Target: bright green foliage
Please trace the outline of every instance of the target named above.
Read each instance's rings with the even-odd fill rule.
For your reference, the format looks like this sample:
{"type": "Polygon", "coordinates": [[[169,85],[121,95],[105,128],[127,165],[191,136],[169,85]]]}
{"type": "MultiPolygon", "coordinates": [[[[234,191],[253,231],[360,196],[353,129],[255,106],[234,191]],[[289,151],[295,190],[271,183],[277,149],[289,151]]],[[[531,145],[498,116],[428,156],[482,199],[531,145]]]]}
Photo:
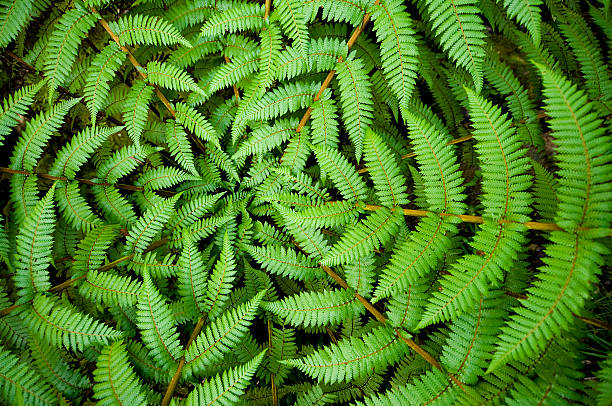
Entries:
{"type": "Polygon", "coordinates": [[[124,404],[147,405],[145,394],[137,376],[134,372],[129,362],[126,346],[122,341],[118,341],[103,348],[97,360],[96,369],[94,372],[94,396],[98,401],[98,405],[109,405],[124,404]]]}
{"type": "Polygon", "coordinates": [[[117,331],[85,314],[79,312],[72,304],[64,303],[59,299],[39,293],[34,299],[30,312],[31,316],[27,318],[26,323],[30,329],[40,339],[55,347],[64,347],[69,350],[82,351],[89,346],[106,343],[117,340],[122,337],[123,333],[117,331]]]}
{"type": "Polygon", "coordinates": [[[0,181],[5,182],[0,226],[0,403],[10,405],[282,405],[364,405],[607,404],[610,400],[610,335],[608,331],[612,208],[612,89],[609,65],[612,42],[610,1],[503,0],[306,0],[178,0],[108,1],[0,0],[0,47],[2,51],[0,138],[4,150],[0,181]]]}
{"type": "Polygon", "coordinates": [[[55,403],[55,395],[50,387],[45,381],[41,380],[37,373],[27,364],[20,362],[19,358],[9,351],[0,347],[0,394],[5,402],[9,403],[16,399],[19,394],[23,404],[40,405],[51,405],[55,403]]]}
{"type": "Polygon", "coordinates": [[[264,305],[264,309],[268,310],[281,318],[291,325],[308,327],[315,326],[336,325],[344,320],[353,318],[359,314],[364,310],[362,305],[357,302],[352,292],[348,290],[337,290],[325,292],[305,292],[299,295],[290,296],[279,302],[272,302],[264,305]]]}
{"type": "Polygon", "coordinates": [[[176,28],[160,17],[135,14],[122,17],[118,20],[109,24],[111,29],[118,38],[121,45],[173,45],[178,43],[188,46],[192,46],[180,33],[176,28]]]}
{"type": "Polygon", "coordinates": [[[359,338],[351,336],[335,345],[331,345],[303,358],[285,361],[285,364],[295,366],[310,376],[324,383],[332,383],[351,380],[379,371],[387,366],[395,363],[406,353],[407,348],[393,331],[386,327],[379,327],[359,338]]]}
{"type": "Polygon", "coordinates": [[[87,32],[93,27],[98,17],[77,3],[77,7],[66,12],[58,21],[49,39],[44,57],[44,70],[45,76],[49,78],[49,102],[53,100],[54,93],[59,86],[63,85],[77,56],[78,48],[82,39],[87,36],[87,32]]]}
{"type": "Polygon", "coordinates": [[[198,385],[189,395],[185,401],[185,405],[191,406],[200,405],[232,405],[238,403],[248,383],[260,364],[266,352],[266,349],[254,357],[247,363],[225,371],[222,375],[218,375],[198,385]]]}
{"type": "Polygon", "coordinates": [[[95,124],[97,114],[104,106],[109,94],[110,88],[109,82],[112,80],[114,75],[126,58],[125,54],[115,42],[111,42],[94,58],[88,68],[85,82],[84,93],[88,108],[91,114],[91,122],[95,124]]]}
{"type": "Polygon", "coordinates": [[[15,282],[21,302],[26,302],[32,299],[37,292],[45,292],[50,286],[48,268],[50,262],[53,242],[53,235],[55,227],[55,215],[53,201],[53,196],[55,189],[55,184],[30,212],[24,220],[16,241],[16,269],[15,282]]]}

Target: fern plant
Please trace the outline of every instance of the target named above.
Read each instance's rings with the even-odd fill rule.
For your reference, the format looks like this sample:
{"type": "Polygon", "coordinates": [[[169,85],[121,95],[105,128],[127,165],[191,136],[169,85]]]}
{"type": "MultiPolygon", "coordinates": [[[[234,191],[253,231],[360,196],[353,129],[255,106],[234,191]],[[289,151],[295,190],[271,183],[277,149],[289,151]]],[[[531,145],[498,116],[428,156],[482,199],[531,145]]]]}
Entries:
{"type": "Polygon", "coordinates": [[[608,2],[452,0],[308,0],[214,0],[70,1],[0,0],[1,96],[0,141],[5,158],[0,170],[5,191],[0,235],[0,403],[10,405],[100,404],[105,405],[185,405],[610,404],[612,397],[611,325],[597,305],[609,299],[612,196],[611,78],[609,67],[612,21],[608,2]]]}

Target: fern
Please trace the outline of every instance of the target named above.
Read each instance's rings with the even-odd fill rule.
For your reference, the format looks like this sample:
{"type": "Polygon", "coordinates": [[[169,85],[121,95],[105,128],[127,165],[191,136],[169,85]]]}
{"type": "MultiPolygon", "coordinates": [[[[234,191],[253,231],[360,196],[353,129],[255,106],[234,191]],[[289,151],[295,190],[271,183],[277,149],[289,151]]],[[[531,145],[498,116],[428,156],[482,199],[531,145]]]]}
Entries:
{"type": "Polygon", "coordinates": [[[186,46],[192,46],[180,33],[176,28],[163,19],[155,16],[148,16],[140,14],[135,14],[123,17],[115,22],[111,22],[110,27],[117,37],[120,45],[171,45],[179,43],[186,46]]]}

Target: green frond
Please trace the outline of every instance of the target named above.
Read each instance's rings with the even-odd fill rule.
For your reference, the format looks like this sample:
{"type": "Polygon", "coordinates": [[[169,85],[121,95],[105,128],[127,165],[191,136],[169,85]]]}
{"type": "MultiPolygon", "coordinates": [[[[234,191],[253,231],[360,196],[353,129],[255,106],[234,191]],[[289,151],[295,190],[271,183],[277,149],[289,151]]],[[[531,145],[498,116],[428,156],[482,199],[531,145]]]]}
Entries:
{"type": "Polygon", "coordinates": [[[535,182],[533,186],[534,205],[541,219],[548,222],[554,222],[554,218],[557,211],[558,202],[557,193],[558,184],[556,179],[542,165],[535,161],[532,161],[532,165],[534,169],[535,176],[534,177],[535,182]]]}
{"type": "Polygon", "coordinates": [[[306,17],[311,16],[308,20],[313,21],[321,8],[321,17],[325,20],[331,22],[345,22],[354,27],[360,24],[368,10],[367,8],[370,3],[362,0],[351,2],[329,1],[315,1],[304,4],[305,9],[304,13],[306,17]],[[306,7],[311,7],[310,10],[306,7]]]}
{"type": "Polygon", "coordinates": [[[295,173],[301,173],[305,166],[311,151],[307,141],[309,137],[309,127],[304,127],[300,132],[293,136],[286,147],[280,160],[281,167],[289,169],[290,172],[295,173]]]}
{"type": "Polygon", "coordinates": [[[109,23],[110,28],[118,38],[121,45],[144,45],[167,46],[177,44],[181,44],[189,47],[191,45],[172,24],[161,18],[156,16],[149,16],[141,14],[130,14],[109,23]]]}
{"type": "Polygon", "coordinates": [[[416,44],[412,21],[401,0],[384,0],[370,8],[378,42],[380,43],[380,55],[382,62],[382,70],[390,88],[399,101],[402,108],[407,108],[415,83],[417,69],[418,65],[416,44]]]}
{"type": "Polygon", "coordinates": [[[225,406],[239,404],[247,386],[262,360],[267,350],[264,350],[250,360],[245,364],[239,366],[225,371],[222,375],[218,375],[198,385],[188,396],[185,401],[185,406],[208,405],[221,405],[225,406]]]}
{"type": "Polygon", "coordinates": [[[597,374],[599,381],[597,385],[597,401],[598,406],[608,405],[612,399],[612,358],[609,353],[607,356],[600,364],[601,367],[597,374]]]}
{"type": "Polygon", "coordinates": [[[367,187],[364,181],[358,174],[354,167],[338,150],[323,146],[313,146],[312,148],[320,167],[326,172],[344,199],[353,202],[359,202],[364,201],[367,195],[367,187]]]}
{"type": "Polygon", "coordinates": [[[177,91],[186,92],[190,91],[199,93],[203,93],[201,89],[196,84],[193,78],[185,71],[178,67],[168,63],[153,61],[147,62],[146,69],[147,79],[151,84],[177,91]]]}
{"type": "Polygon", "coordinates": [[[148,118],[148,106],[153,97],[154,91],[153,86],[149,86],[145,81],[139,79],[135,81],[127,95],[122,111],[123,115],[123,120],[126,126],[126,130],[135,145],[139,147],[141,136],[148,118]]]}
{"type": "Polygon", "coordinates": [[[128,145],[118,150],[109,157],[105,159],[103,163],[98,166],[97,173],[97,177],[102,181],[110,184],[114,184],[122,177],[127,175],[137,167],[146,156],[145,151],[137,145],[128,145]]]}
{"type": "Polygon", "coordinates": [[[227,232],[226,232],[223,238],[223,247],[219,258],[210,276],[206,289],[205,308],[209,318],[212,319],[219,315],[224,309],[230,293],[232,289],[232,283],[236,276],[235,250],[227,232]]]}
{"type": "Polygon", "coordinates": [[[352,203],[351,201],[341,200],[306,208],[298,212],[292,213],[288,216],[291,220],[304,226],[304,227],[317,229],[326,228],[334,228],[354,223],[358,218],[359,214],[363,212],[363,207],[359,204],[352,203]]]}
{"type": "Polygon", "coordinates": [[[96,368],[93,373],[95,384],[93,387],[94,393],[94,398],[98,400],[98,405],[111,406],[119,404],[146,405],[146,396],[139,378],[134,372],[128,358],[128,351],[123,341],[117,341],[103,348],[96,362],[96,368]]]}
{"type": "Polygon", "coordinates": [[[179,265],[175,263],[176,255],[172,254],[168,254],[162,258],[158,258],[156,252],[149,252],[145,254],[136,253],[128,265],[129,269],[134,270],[135,273],[141,275],[146,271],[155,279],[169,278],[172,277],[177,276],[179,265]]]}
{"type": "Polygon", "coordinates": [[[129,276],[118,275],[112,272],[98,272],[94,270],[90,270],[87,274],[86,279],[79,285],[79,293],[90,300],[95,303],[103,303],[109,306],[116,306],[125,307],[135,305],[138,299],[139,293],[142,287],[140,282],[135,280],[129,276]]]}
{"type": "Polygon", "coordinates": [[[509,17],[515,19],[520,24],[526,27],[535,45],[538,46],[541,40],[541,31],[540,27],[541,23],[541,12],[540,7],[542,4],[542,0],[504,0],[503,5],[504,8],[509,17]]]}
{"type": "Polygon", "coordinates": [[[313,228],[305,227],[298,223],[290,219],[294,211],[288,208],[285,208],[275,203],[274,207],[280,215],[287,230],[295,239],[299,246],[310,258],[319,260],[324,257],[329,250],[328,244],[320,230],[313,228]]]}
{"type": "Polygon", "coordinates": [[[35,84],[23,87],[19,89],[5,98],[0,106],[0,146],[4,140],[4,136],[9,135],[14,127],[18,124],[20,117],[25,115],[27,111],[34,101],[34,98],[46,81],[40,80],[35,84]]]}
{"type": "Polygon", "coordinates": [[[217,146],[219,137],[214,127],[208,122],[204,116],[193,108],[183,103],[178,103],[175,105],[176,121],[194,134],[201,139],[212,143],[217,146]]]}
{"type": "Polygon", "coordinates": [[[219,361],[237,345],[247,334],[264,295],[266,291],[261,291],[251,300],[238,306],[230,307],[223,313],[210,323],[203,332],[201,332],[185,353],[185,367],[184,372],[186,376],[199,375],[205,372],[208,367],[219,361]]]}
{"type": "Polygon", "coordinates": [[[311,117],[312,121],[311,132],[311,141],[313,145],[327,147],[333,149],[337,148],[339,141],[339,126],[337,108],[335,102],[331,97],[331,91],[327,90],[319,100],[313,102],[311,106],[312,110],[311,117]]]}
{"type": "Polygon", "coordinates": [[[45,195],[28,214],[19,228],[19,233],[16,238],[15,269],[14,283],[18,291],[19,303],[24,303],[32,299],[37,292],[43,292],[51,287],[48,269],[50,263],[53,244],[53,237],[55,226],[55,217],[53,199],[55,188],[55,183],[45,195]]]}
{"type": "Polygon", "coordinates": [[[102,127],[87,127],[71,138],[70,142],[65,145],[58,153],[53,165],[49,171],[50,175],[65,177],[74,181],[76,174],[82,165],[86,163],[99,146],[110,136],[117,133],[123,129],[123,127],[112,127],[108,128],[102,127]]]}
{"type": "Polygon", "coordinates": [[[53,100],[54,93],[63,83],[68,76],[73,64],[77,57],[78,48],[82,40],[87,36],[87,32],[94,26],[99,17],[77,3],[76,7],[64,13],[55,25],[52,33],[46,46],[46,52],[44,56],[44,74],[49,80],[49,102],[53,100]]]}
{"type": "Polygon", "coordinates": [[[254,260],[270,273],[275,274],[297,280],[308,281],[316,279],[321,273],[320,267],[312,260],[298,251],[278,245],[272,245],[268,244],[261,247],[248,245],[244,247],[254,260]]]}
{"type": "Polygon", "coordinates": [[[388,366],[397,362],[408,351],[408,347],[400,340],[393,330],[384,326],[376,328],[359,338],[352,336],[332,345],[323,348],[303,358],[282,361],[287,365],[296,367],[303,372],[322,383],[329,384],[343,381],[348,382],[382,370],[388,366]]]}
{"type": "Polygon", "coordinates": [[[56,404],[56,395],[45,380],[41,380],[39,374],[26,363],[22,361],[16,356],[9,351],[0,346],[0,395],[7,404],[12,404],[20,395],[21,403],[35,406],[52,405],[56,404]]]}
{"type": "Polygon", "coordinates": [[[0,48],[4,48],[10,44],[10,43],[28,23],[32,15],[33,0],[2,0],[0,4],[0,48]]]}
{"type": "Polygon", "coordinates": [[[136,323],[141,334],[142,341],[148,349],[150,355],[154,360],[157,366],[170,373],[175,369],[183,352],[179,338],[179,333],[177,329],[176,322],[170,308],[167,303],[166,298],[161,294],[153,283],[147,271],[142,274],[144,281],[144,288],[138,298],[136,314],[136,323]]]}
{"type": "Polygon", "coordinates": [[[174,208],[176,202],[180,195],[180,193],[171,198],[163,200],[159,203],[149,208],[134,224],[130,229],[129,233],[126,239],[126,245],[125,252],[143,252],[147,247],[161,231],[164,226],[168,221],[174,208]]]}
{"type": "Polygon", "coordinates": [[[29,343],[29,347],[32,351],[32,356],[34,364],[39,372],[47,381],[52,383],[57,389],[69,398],[74,398],[90,386],[90,381],[80,370],[76,369],[68,363],[67,358],[69,358],[57,349],[50,346],[44,341],[31,337],[29,343]]]}
{"type": "Polygon", "coordinates": [[[69,350],[82,351],[91,346],[112,342],[121,338],[123,334],[79,311],[72,305],[54,297],[43,294],[38,294],[34,298],[30,312],[31,316],[27,318],[26,323],[32,333],[54,347],[64,347],[69,350]]]}
{"type": "Polygon", "coordinates": [[[224,191],[213,195],[203,194],[187,201],[181,205],[171,217],[168,223],[168,228],[176,230],[191,226],[193,224],[205,214],[210,212],[213,207],[224,194],[224,191]]]}
{"type": "Polygon", "coordinates": [[[43,152],[43,148],[53,133],[59,129],[66,115],[72,107],[78,103],[81,99],[73,98],[54,105],[47,111],[42,112],[28,122],[25,129],[19,138],[13,152],[11,159],[10,169],[31,171],[36,165],[38,160],[43,152]]]}
{"type": "Polygon", "coordinates": [[[136,221],[137,217],[133,207],[120,193],[117,188],[110,186],[101,186],[97,185],[92,188],[97,204],[109,222],[119,224],[125,226],[132,224],[136,221]]]}
{"type": "Polygon", "coordinates": [[[336,69],[338,80],[342,113],[342,119],[351,141],[355,149],[355,156],[358,162],[360,161],[363,147],[363,141],[368,127],[372,124],[373,114],[371,84],[368,79],[367,72],[365,71],[363,62],[353,52],[348,56],[347,60],[337,63],[336,69]]]}
{"type": "Polygon", "coordinates": [[[60,182],[56,188],[55,198],[62,215],[62,218],[75,229],[86,232],[102,223],[101,219],[96,215],[81,192],[77,181],[71,181],[67,183],[60,182]]]}
{"type": "Polygon", "coordinates": [[[265,124],[250,133],[247,139],[239,145],[237,152],[231,157],[235,160],[250,155],[262,155],[271,150],[279,146],[296,134],[295,130],[298,125],[298,119],[282,119],[277,121],[271,126],[265,124]]]}
{"type": "Polygon", "coordinates": [[[172,156],[181,167],[193,175],[198,175],[198,172],[194,165],[194,156],[186,133],[183,127],[179,124],[172,120],[166,122],[165,131],[165,138],[168,145],[168,150],[172,156]]]}
{"type": "Polygon", "coordinates": [[[183,245],[182,252],[178,260],[179,271],[178,276],[177,290],[180,296],[184,301],[185,310],[195,318],[205,312],[206,304],[206,289],[208,274],[209,270],[207,266],[208,258],[203,256],[191,239],[188,237],[183,239],[183,245]]]}
{"type": "Polygon", "coordinates": [[[87,70],[84,91],[84,97],[91,115],[91,123],[95,125],[97,115],[104,107],[109,95],[110,89],[110,83],[118,70],[125,60],[126,55],[114,41],[108,44],[92,61],[87,70]]]}
{"type": "Polygon", "coordinates": [[[280,117],[290,112],[294,112],[305,108],[309,106],[314,96],[320,88],[320,84],[315,82],[304,82],[299,81],[295,82],[289,82],[279,87],[274,88],[267,92],[260,98],[254,101],[247,112],[247,118],[254,121],[261,120],[268,120],[280,117]]]}
{"type": "Polygon", "coordinates": [[[261,47],[259,53],[259,66],[258,85],[262,88],[268,88],[273,83],[275,74],[276,67],[278,66],[282,42],[282,37],[279,29],[275,24],[271,24],[267,27],[263,27],[260,33],[261,41],[261,47]]]}
{"type": "Polygon", "coordinates": [[[308,54],[310,36],[305,23],[306,21],[303,14],[303,4],[297,0],[274,0],[273,3],[274,10],[271,17],[272,21],[278,20],[286,35],[293,40],[293,46],[306,58],[308,54]]]}
{"type": "Polygon", "coordinates": [[[257,71],[260,61],[259,53],[256,51],[251,51],[239,55],[228,63],[219,66],[215,71],[205,88],[205,94],[207,97],[217,92],[221,89],[228,88],[253,74],[253,73],[257,71]]]}
{"type": "Polygon", "coordinates": [[[201,26],[201,35],[208,39],[213,39],[223,37],[224,35],[242,31],[258,31],[264,26],[264,5],[250,2],[236,2],[229,8],[213,15],[201,26]]]}
{"type": "Polygon", "coordinates": [[[344,320],[354,317],[363,313],[365,309],[356,299],[352,291],[343,289],[337,290],[318,292],[305,292],[298,295],[289,296],[280,301],[265,303],[262,308],[280,317],[286,322],[294,326],[314,327],[321,326],[335,326],[344,320]]]}
{"type": "Polygon", "coordinates": [[[612,195],[612,166],[609,162],[607,155],[612,148],[612,141],[596,112],[592,102],[588,102],[585,93],[560,74],[541,65],[536,65],[542,76],[546,101],[545,109],[551,118],[548,122],[553,132],[557,149],[556,159],[561,172],[557,192],[559,203],[555,222],[569,232],[579,227],[597,228],[609,226],[612,219],[612,213],[609,209],[609,202],[612,195]]]}
{"type": "Polygon", "coordinates": [[[386,208],[380,208],[355,225],[347,229],[339,241],[335,243],[321,261],[321,265],[334,266],[351,262],[356,260],[368,254],[373,250],[387,244],[394,236],[400,224],[405,220],[401,209],[390,210],[386,208]]]}
{"type": "Polygon", "coordinates": [[[175,167],[161,166],[157,167],[143,172],[136,183],[137,185],[141,186],[146,190],[157,190],[170,188],[187,180],[199,180],[201,177],[190,175],[175,167]]]}
{"type": "Polygon", "coordinates": [[[440,43],[443,49],[457,66],[465,68],[472,76],[476,90],[480,91],[482,87],[482,62],[485,56],[484,47],[485,27],[479,15],[478,2],[471,0],[436,0],[425,3],[427,8],[432,31],[435,31],[437,39],[440,43]]]}
{"type": "Polygon", "coordinates": [[[371,130],[367,130],[365,138],[365,161],[367,165],[369,174],[372,178],[378,199],[384,207],[393,207],[408,204],[409,200],[406,184],[406,178],[401,174],[397,159],[379,134],[371,130]]]}
{"type": "Polygon", "coordinates": [[[174,51],[171,54],[168,61],[177,67],[184,68],[195,65],[198,61],[203,59],[208,55],[220,52],[222,48],[220,41],[216,40],[210,40],[203,37],[199,37],[193,41],[192,39],[193,45],[181,45],[174,51]]]}

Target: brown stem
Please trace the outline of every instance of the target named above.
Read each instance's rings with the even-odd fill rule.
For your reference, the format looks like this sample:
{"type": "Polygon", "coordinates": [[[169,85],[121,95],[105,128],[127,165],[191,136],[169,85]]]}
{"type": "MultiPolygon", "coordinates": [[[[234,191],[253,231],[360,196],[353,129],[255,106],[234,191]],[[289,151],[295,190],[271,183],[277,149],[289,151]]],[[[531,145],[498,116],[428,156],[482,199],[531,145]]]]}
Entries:
{"type": "MultiPolygon", "coordinates": [[[[237,104],[240,98],[240,95],[237,87],[236,84],[233,84],[232,86],[236,100],[236,104],[237,104]]],[[[226,63],[231,63],[230,59],[225,55],[224,58],[226,63]]]]}
{"type": "Polygon", "coordinates": [[[265,0],[265,11],[264,20],[268,21],[270,13],[271,9],[271,0],[265,0]]]}
{"type": "Polygon", "coordinates": [[[610,331],[612,331],[612,324],[609,323],[604,321],[592,318],[581,316],[578,315],[573,313],[573,316],[583,321],[588,324],[598,327],[606,329],[610,331]]]}

